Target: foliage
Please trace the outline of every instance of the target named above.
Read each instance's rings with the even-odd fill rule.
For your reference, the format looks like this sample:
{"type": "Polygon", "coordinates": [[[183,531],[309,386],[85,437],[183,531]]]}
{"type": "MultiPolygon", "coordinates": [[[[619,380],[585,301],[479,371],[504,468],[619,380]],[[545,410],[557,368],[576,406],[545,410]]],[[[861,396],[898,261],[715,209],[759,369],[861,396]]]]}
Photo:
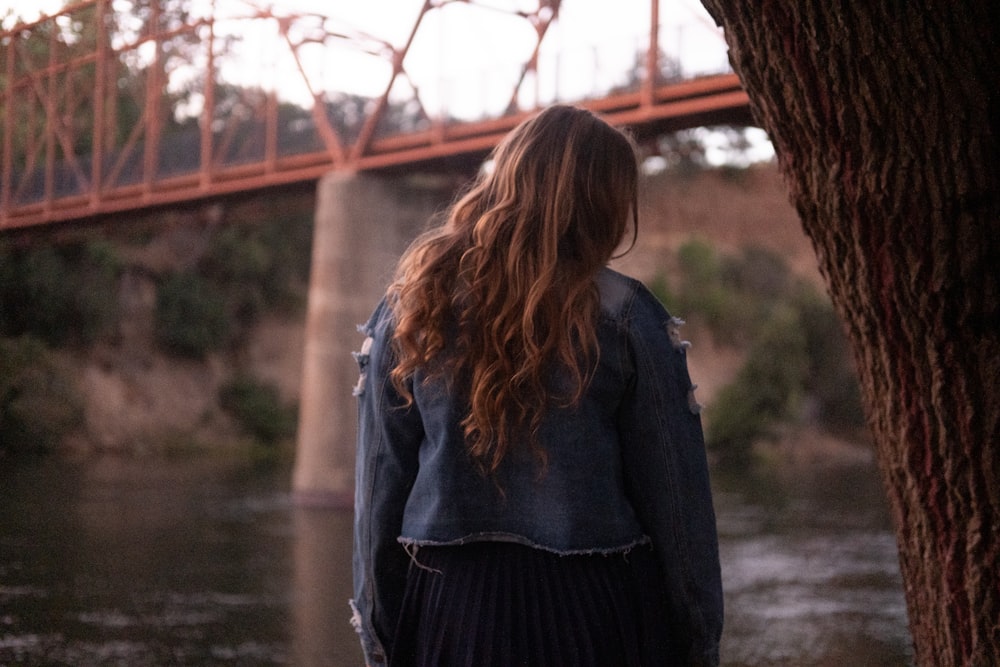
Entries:
{"type": "MultiPolygon", "coordinates": [[[[645,47],[634,52],[631,68],[623,73],[621,82],[607,90],[608,94],[615,94],[639,90],[648,77],[648,51],[645,47]]],[[[684,75],[681,60],[669,54],[662,47],[657,50],[656,61],[657,71],[654,72],[654,85],[658,86],[667,83],[677,82],[683,79],[684,75]]]]}
{"type": "Polygon", "coordinates": [[[794,418],[801,403],[810,364],[803,328],[797,313],[792,308],[781,308],[768,320],[748,353],[747,360],[734,381],[722,390],[707,411],[706,418],[709,428],[708,439],[723,464],[744,464],[751,458],[753,441],[771,434],[772,427],[777,423],[794,418]]]}
{"type": "Polygon", "coordinates": [[[194,271],[183,271],[168,276],[158,285],[155,316],[156,325],[155,332],[157,340],[167,350],[183,356],[202,358],[209,352],[223,348],[228,341],[230,332],[230,322],[227,315],[225,296],[217,287],[194,271]]]}
{"type": "Polygon", "coordinates": [[[719,169],[719,175],[728,180],[738,182],[745,175],[747,167],[754,163],[768,160],[772,155],[766,144],[766,133],[758,128],[746,126],[709,126],[686,129],[658,135],[643,142],[641,147],[644,158],[644,170],[648,173],[656,173],[668,170],[683,175],[692,176],[706,169],[719,169]]]}
{"type": "MultiPolygon", "coordinates": [[[[96,42],[96,34],[93,8],[86,8],[77,13],[81,21],[65,22],[44,21],[35,24],[33,28],[12,37],[10,43],[3,45],[10,62],[0,76],[0,89],[7,89],[16,80],[54,62],[65,63],[93,52],[96,42]],[[8,73],[13,75],[8,81],[8,73]]],[[[41,103],[30,88],[20,88],[17,94],[5,99],[0,97],[0,117],[12,110],[17,122],[11,128],[12,157],[14,168],[22,168],[31,160],[27,154],[38,145],[37,138],[52,119],[47,117],[41,103]],[[11,104],[11,110],[2,107],[5,100],[11,104]]],[[[70,73],[69,68],[61,68],[51,74],[60,90],[69,98],[84,90],[93,90],[92,67],[83,66],[70,73]],[[86,78],[90,79],[81,86],[81,81],[86,78]]],[[[76,108],[67,109],[61,119],[68,127],[92,126],[92,105],[80,105],[76,108]]],[[[86,133],[73,135],[70,147],[72,154],[81,155],[90,150],[92,138],[86,133]]],[[[23,15],[33,18],[30,13],[19,14],[11,9],[2,20],[3,24],[11,29],[25,22],[23,15]]],[[[59,143],[53,147],[57,155],[63,155],[66,145],[59,143]]]]}
{"type": "Polygon", "coordinates": [[[113,329],[118,317],[117,283],[123,265],[113,247],[107,242],[96,240],[87,242],[58,245],[38,245],[16,248],[0,243],[0,336],[13,337],[31,334],[51,345],[92,344],[113,329]]]}
{"type": "Polygon", "coordinates": [[[830,301],[810,284],[795,280],[782,256],[754,245],[743,248],[740,254],[720,256],[706,241],[690,240],[677,250],[678,273],[673,290],[662,277],[652,285],[671,311],[705,324],[721,344],[748,345],[747,359],[733,383],[722,389],[706,413],[708,443],[723,461],[742,464],[750,458],[752,442],[770,434],[776,424],[807,415],[830,430],[849,433],[863,425],[860,395],[846,340],[830,301]]]}
{"type": "Polygon", "coordinates": [[[38,339],[28,336],[17,338],[0,338],[0,453],[17,453],[40,452],[56,447],[64,436],[82,423],[83,417],[82,400],[73,382],[71,373],[61,366],[50,350],[38,339]]]}
{"type": "Polygon", "coordinates": [[[864,426],[864,412],[855,368],[852,363],[851,353],[840,322],[829,300],[815,291],[798,287],[792,297],[792,306],[799,312],[805,340],[809,366],[803,389],[813,397],[817,420],[831,430],[848,433],[855,432],[864,426]]]}
{"type": "Polygon", "coordinates": [[[734,272],[731,259],[718,257],[713,247],[705,241],[694,239],[682,244],[677,253],[678,269],[677,288],[672,298],[665,302],[675,312],[699,317],[709,327],[719,342],[735,344],[746,343],[752,338],[756,324],[755,300],[746,299],[744,293],[733,281],[734,272]]]}
{"type": "Polygon", "coordinates": [[[220,388],[219,395],[220,404],[237,422],[243,430],[265,444],[273,445],[283,440],[294,436],[297,424],[297,407],[283,403],[277,389],[274,385],[262,382],[248,375],[242,375],[235,378],[220,388]]]}
{"type": "Polygon", "coordinates": [[[311,225],[308,217],[278,216],[261,223],[244,222],[221,227],[214,231],[207,249],[194,268],[167,275],[158,286],[156,318],[158,342],[167,350],[183,356],[202,358],[209,352],[238,346],[264,313],[269,311],[294,312],[301,304],[302,287],[308,279],[311,225]]]}
{"type": "Polygon", "coordinates": [[[263,311],[270,309],[290,311],[299,305],[297,288],[308,281],[312,226],[309,217],[294,217],[278,214],[264,222],[233,224],[220,229],[213,237],[206,253],[199,263],[199,271],[224,292],[239,324],[245,326],[254,323],[263,311]]]}
{"type": "MultiPolygon", "coordinates": [[[[118,294],[123,261],[112,244],[104,240],[19,246],[0,241],[0,450],[51,448],[79,422],[82,409],[69,375],[56,362],[48,347],[86,346],[114,334],[119,321],[118,294]]],[[[154,332],[158,343],[170,353],[201,359],[210,351],[234,349],[265,311],[293,311],[301,305],[309,270],[311,218],[275,213],[265,222],[245,222],[215,228],[207,248],[190,269],[165,274],[157,286],[154,332]]],[[[241,380],[225,389],[225,404],[250,433],[263,442],[272,443],[295,432],[296,409],[281,405],[273,388],[241,380]]]]}

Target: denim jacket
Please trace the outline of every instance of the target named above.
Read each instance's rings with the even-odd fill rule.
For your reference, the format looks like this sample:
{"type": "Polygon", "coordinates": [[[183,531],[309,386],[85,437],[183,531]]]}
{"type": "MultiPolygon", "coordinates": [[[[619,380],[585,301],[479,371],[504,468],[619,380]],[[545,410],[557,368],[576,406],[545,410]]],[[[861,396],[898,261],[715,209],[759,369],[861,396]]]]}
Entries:
{"type": "Polygon", "coordinates": [[[359,419],[355,502],[353,623],[360,636],[367,663],[373,667],[386,664],[401,605],[407,569],[416,549],[425,545],[454,545],[483,540],[512,541],[562,554],[622,552],[651,541],[664,574],[664,589],[678,640],[688,644],[689,665],[717,665],[723,610],[716,526],[700,419],[686,365],[686,345],[676,332],[679,324],[639,282],[606,268],[597,277],[601,301],[598,368],[577,405],[547,408],[538,436],[548,458],[543,471],[528,447],[511,450],[493,479],[483,477],[465,451],[461,424],[468,401],[441,380],[428,381],[418,371],[411,384],[414,402],[407,408],[387,376],[394,365],[391,309],[384,299],[361,330],[367,336],[361,351],[355,355],[361,369],[357,388],[359,419]]]}

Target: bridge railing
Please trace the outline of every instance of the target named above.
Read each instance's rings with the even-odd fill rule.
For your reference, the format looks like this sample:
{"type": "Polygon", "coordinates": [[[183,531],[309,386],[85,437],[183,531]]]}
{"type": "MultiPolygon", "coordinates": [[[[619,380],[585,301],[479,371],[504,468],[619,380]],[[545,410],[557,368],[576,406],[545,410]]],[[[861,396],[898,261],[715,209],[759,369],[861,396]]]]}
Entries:
{"type": "Polygon", "coordinates": [[[51,16],[1,32],[0,229],[78,218],[315,178],[332,169],[381,169],[481,155],[528,110],[559,100],[588,103],[624,124],[691,123],[745,114],[746,100],[733,75],[725,71],[725,46],[712,26],[693,24],[683,27],[659,19],[661,0],[633,0],[616,7],[625,23],[620,31],[594,26],[601,16],[586,16],[586,2],[543,0],[533,11],[503,10],[487,3],[425,0],[404,17],[371,11],[376,3],[344,3],[367,7],[366,14],[336,18],[303,11],[267,9],[237,0],[219,0],[202,10],[175,10],[169,0],[134,5],[131,11],[113,10],[111,0],[82,0],[51,16]],[[697,63],[684,55],[684,41],[701,55],[697,63]],[[381,26],[392,36],[375,36],[381,26]]]}

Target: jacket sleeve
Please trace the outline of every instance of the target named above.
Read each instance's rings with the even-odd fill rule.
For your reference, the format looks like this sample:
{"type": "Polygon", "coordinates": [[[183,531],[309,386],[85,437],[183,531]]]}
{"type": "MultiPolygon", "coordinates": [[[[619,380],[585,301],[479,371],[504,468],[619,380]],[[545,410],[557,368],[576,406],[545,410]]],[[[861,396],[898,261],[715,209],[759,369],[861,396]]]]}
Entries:
{"type": "Polygon", "coordinates": [[[723,602],[716,527],[702,427],[687,368],[685,343],[680,340],[677,328],[681,321],[672,318],[648,291],[640,287],[627,317],[627,342],[632,374],[630,387],[620,407],[619,422],[627,492],[642,525],[652,542],[663,571],[674,639],[688,656],[688,665],[718,665],[723,616],[723,602]]]}
{"type": "Polygon", "coordinates": [[[353,558],[354,595],[352,623],[359,634],[366,661],[370,667],[381,667],[387,663],[400,610],[410,557],[396,539],[400,534],[405,504],[417,472],[419,446],[423,437],[422,420],[415,404],[407,406],[390,381],[389,372],[395,365],[390,343],[392,333],[390,311],[384,300],[361,331],[367,335],[361,351],[355,354],[361,372],[355,392],[358,400],[358,434],[356,455],[355,510],[353,558]]]}

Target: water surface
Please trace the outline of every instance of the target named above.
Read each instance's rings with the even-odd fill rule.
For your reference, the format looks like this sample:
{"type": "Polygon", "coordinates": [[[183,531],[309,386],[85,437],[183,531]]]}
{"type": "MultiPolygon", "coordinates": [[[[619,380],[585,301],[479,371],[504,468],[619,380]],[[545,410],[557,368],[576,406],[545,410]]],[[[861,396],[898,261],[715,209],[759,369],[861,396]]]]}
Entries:
{"type": "MultiPolygon", "coordinates": [[[[75,462],[50,459],[4,466],[0,478],[0,665],[277,665],[351,667],[362,664],[357,639],[349,625],[351,515],[348,511],[298,507],[290,501],[288,469],[202,459],[177,461],[104,459],[75,462]]],[[[723,663],[732,667],[778,665],[908,665],[911,658],[894,543],[889,530],[883,500],[872,471],[860,466],[805,474],[735,479],[718,475],[716,487],[727,611],[723,663]]]]}

